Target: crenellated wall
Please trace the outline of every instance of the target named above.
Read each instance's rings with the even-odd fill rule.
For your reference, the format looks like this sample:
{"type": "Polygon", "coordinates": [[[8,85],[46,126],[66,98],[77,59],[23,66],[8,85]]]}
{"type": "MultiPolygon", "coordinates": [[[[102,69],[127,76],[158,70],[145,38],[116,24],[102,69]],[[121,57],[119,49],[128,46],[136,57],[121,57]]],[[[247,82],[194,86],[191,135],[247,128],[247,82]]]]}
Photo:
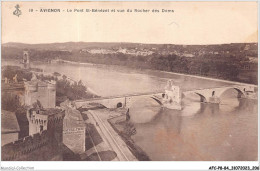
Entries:
{"type": "Polygon", "coordinates": [[[63,123],[63,119],[65,115],[64,111],[57,109],[51,109],[47,110],[41,111],[37,113],[35,110],[29,110],[27,113],[28,120],[30,125],[29,124],[30,130],[30,136],[25,137],[14,142],[9,143],[3,146],[2,147],[2,153],[1,153],[3,161],[45,161],[58,160],[62,160],[62,149],[63,123]],[[43,124],[44,129],[40,131],[39,127],[43,124]]]}
{"type": "MultiPolygon", "coordinates": [[[[64,115],[64,111],[59,110],[61,111],[59,113],[48,115],[42,113],[42,111],[39,111],[39,113],[33,110],[28,110],[27,113],[27,118],[29,122],[29,133],[30,135],[34,134],[38,132],[40,132],[43,130],[48,130],[55,129],[58,125],[62,125],[63,120],[65,113],[64,115]],[[42,126],[42,130],[40,128],[40,126],[42,126]]],[[[54,130],[52,130],[53,133],[54,130]]]]}
{"type": "MultiPolygon", "coordinates": [[[[42,147],[47,146],[51,146],[50,141],[50,137],[48,137],[48,133],[47,130],[45,130],[40,133],[37,133],[33,135],[25,137],[16,141],[9,143],[3,146],[2,147],[2,160],[7,161],[14,161],[26,159],[35,151],[41,152],[42,147]]],[[[35,160],[45,160],[45,157],[43,156],[35,156],[35,160]]]]}

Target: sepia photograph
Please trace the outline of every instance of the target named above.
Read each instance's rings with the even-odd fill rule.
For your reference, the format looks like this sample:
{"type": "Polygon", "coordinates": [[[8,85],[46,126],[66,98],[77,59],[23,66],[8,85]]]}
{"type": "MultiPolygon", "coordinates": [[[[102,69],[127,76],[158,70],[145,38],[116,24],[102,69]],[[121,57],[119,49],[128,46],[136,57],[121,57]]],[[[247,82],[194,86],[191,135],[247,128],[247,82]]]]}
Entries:
{"type": "MultiPolygon", "coordinates": [[[[169,161],[173,162],[182,161],[225,161],[258,162],[258,12],[258,1],[253,1],[171,2],[113,2],[31,1],[25,2],[1,1],[1,161],[6,163],[14,161],[64,161],[60,164],[75,161],[84,162],[86,167],[89,161],[150,161],[169,161]]],[[[247,164],[247,169],[258,170],[260,166],[247,164]]],[[[233,163],[228,169],[232,170],[243,165],[233,163]]],[[[215,164],[211,163],[212,168],[206,166],[204,169],[216,170],[215,164]]],[[[28,170],[37,170],[27,164],[28,170]]],[[[6,166],[1,169],[10,169],[6,166]]]]}

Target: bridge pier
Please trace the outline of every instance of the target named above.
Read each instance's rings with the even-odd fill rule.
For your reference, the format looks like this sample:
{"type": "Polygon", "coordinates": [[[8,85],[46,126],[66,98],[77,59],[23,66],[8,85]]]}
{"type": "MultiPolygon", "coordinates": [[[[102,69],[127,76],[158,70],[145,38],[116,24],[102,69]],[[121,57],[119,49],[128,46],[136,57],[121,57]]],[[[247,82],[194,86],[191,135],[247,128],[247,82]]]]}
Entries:
{"type": "Polygon", "coordinates": [[[258,96],[257,92],[245,92],[245,98],[250,99],[257,99],[258,97],[258,96]]]}
{"type": "Polygon", "coordinates": [[[163,106],[169,109],[182,110],[182,105],[179,103],[171,102],[173,103],[166,102],[162,104],[164,105],[163,106]]]}
{"type": "Polygon", "coordinates": [[[168,108],[173,109],[181,110],[182,108],[181,104],[183,96],[185,96],[189,94],[195,94],[199,96],[201,102],[206,103],[216,104],[220,104],[221,100],[221,97],[223,93],[230,89],[234,89],[238,92],[237,97],[238,98],[257,99],[257,92],[255,88],[255,87],[248,85],[233,85],[225,87],[221,87],[192,90],[183,92],[181,91],[180,87],[173,85],[173,84],[172,80],[169,80],[167,85],[165,88],[165,93],[163,99],[163,105],[168,108]]]}
{"type": "Polygon", "coordinates": [[[220,98],[218,97],[209,97],[208,103],[219,104],[220,102],[220,98]]]}
{"type": "Polygon", "coordinates": [[[238,93],[237,97],[240,98],[257,99],[257,92],[255,87],[246,85],[233,85],[225,87],[207,88],[203,89],[191,90],[183,92],[179,86],[174,86],[172,80],[169,80],[164,92],[152,93],[136,94],[120,96],[112,97],[107,97],[94,99],[82,100],[74,101],[77,108],[93,103],[97,103],[102,105],[107,108],[111,109],[118,108],[130,108],[134,102],[135,103],[140,99],[147,98],[151,98],[158,102],[161,105],[169,109],[182,110],[182,100],[184,96],[191,94],[195,94],[199,96],[201,102],[206,103],[219,104],[221,100],[220,98],[224,92],[230,89],[235,89],[238,93]]]}
{"type": "Polygon", "coordinates": [[[176,86],[173,85],[172,80],[169,80],[167,86],[165,88],[165,94],[164,92],[162,103],[163,101],[163,106],[170,109],[181,110],[182,108],[181,101],[182,103],[182,93],[180,89],[180,87],[176,86]]]}

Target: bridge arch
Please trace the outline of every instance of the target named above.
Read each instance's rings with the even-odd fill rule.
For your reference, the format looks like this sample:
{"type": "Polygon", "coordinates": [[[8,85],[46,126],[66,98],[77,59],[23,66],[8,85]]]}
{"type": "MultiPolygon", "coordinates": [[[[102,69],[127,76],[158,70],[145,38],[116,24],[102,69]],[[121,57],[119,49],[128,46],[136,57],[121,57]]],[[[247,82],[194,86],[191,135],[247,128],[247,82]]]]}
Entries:
{"type": "Polygon", "coordinates": [[[153,97],[149,97],[151,98],[157,102],[158,104],[162,105],[162,103],[159,99],[152,96],[153,97]]]}
{"type": "Polygon", "coordinates": [[[221,97],[226,91],[231,90],[232,90],[232,89],[237,91],[238,95],[236,96],[239,98],[247,96],[246,95],[246,89],[244,88],[233,87],[229,87],[225,89],[224,89],[218,93],[218,97],[221,97]]]}
{"type": "Polygon", "coordinates": [[[152,99],[160,105],[162,105],[162,104],[161,100],[156,97],[152,96],[144,96],[140,97],[134,97],[126,98],[126,108],[130,108],[136,101],[143,99],[152,99]]]}
{"type": "Polygon", "coordinates": [[[200,102],[207,102],[207,100],[205,96],[201,94],[196,92],[195,94],[199,95],[200,97],[200,102]]]}
{"type": "Polygon", "coordinates": [[[118,104],[117,102],[117,108],[119,108],[123,107],[123,105],[120,101],[118,104]]]}
{"type": "Polygon", "coordinates": [[[197,92],[191,92],[187,94],[183,94],[184,98],[187,97],[188,97],[188,95],[194,94],[200,97],[200,102],[207,102],[207,98],[202,94],[197,92]]]}

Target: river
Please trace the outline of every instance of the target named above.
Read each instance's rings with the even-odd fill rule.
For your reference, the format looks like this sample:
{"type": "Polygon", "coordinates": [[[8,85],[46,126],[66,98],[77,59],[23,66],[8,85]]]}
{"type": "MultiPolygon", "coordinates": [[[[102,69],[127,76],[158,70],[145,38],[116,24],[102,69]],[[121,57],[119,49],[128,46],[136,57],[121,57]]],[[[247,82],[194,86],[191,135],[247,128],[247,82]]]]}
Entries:
{"type": "MultiPolygon", "coordinates": [[[[236,98],[237,92],[234,90],[227,90],[221,97],[221,102],[219,105],[211,104],[204,104],[199,102],[199,97],[190,95],[184,99],[184,107],[182,111],[163,109],[152,99],[144,99],[134,103],[130,109],[130,114],[131,120],[134,124],[137,132],[132,138],[136,144],[142,148],[152,160],[157,161],[165,160],[170,161],[231,161],[257,160],[258,144],[258,125],[257,100],[241,99],[236,98]]],[[[75,80],[81,80],[98,95],[103,96],[110,96],[139,93],[163,91],[168,79],[171,79],[184,90],[226,86],[234,83],[225,82],[182,75],[157,71],[139,70],[128,69],[123,67],[113,66],[63,63],[64,64],[51,64],[35,63],[30,66],[40,68],[49,73],[57,72],[66,75],[75,80]]],[[[2,65],[20,65],[16,61],[2,61],[2,65]]]]}

